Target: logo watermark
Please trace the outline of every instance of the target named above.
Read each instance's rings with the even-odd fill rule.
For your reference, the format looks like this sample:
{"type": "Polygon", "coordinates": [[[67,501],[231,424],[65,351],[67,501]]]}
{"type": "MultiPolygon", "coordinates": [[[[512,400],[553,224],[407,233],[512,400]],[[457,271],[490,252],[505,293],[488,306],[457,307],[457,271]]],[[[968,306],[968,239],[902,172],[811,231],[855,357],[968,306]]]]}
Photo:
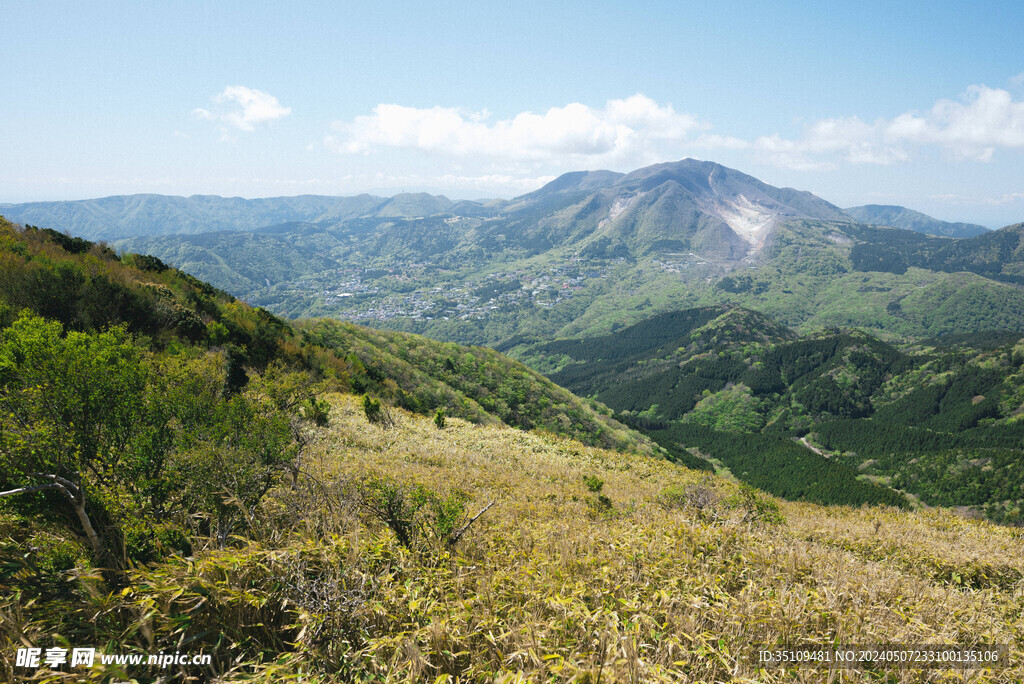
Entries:
{"type": "Polygon", "coordinates": [[[52,670],[59,670],[66,666],[70,670],[110,665],[158,667],[162,669],[174,666],[211,666],[213,656],[204,653],[190,654],[177,651],[173,653],[101,653],[95,647],[67,648],[54,647],[45,649],[39,648],[19,648],[16,653],[15,668],[36,669],[44,666],[52,670]]]}

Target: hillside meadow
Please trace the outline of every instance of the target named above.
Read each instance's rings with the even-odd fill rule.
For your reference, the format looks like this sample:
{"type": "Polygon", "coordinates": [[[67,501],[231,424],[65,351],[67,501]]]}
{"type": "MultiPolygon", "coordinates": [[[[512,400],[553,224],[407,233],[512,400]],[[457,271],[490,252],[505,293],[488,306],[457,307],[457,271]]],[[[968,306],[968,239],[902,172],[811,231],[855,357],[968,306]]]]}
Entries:
{"type": "MultiPolygon", "coordinates": [[[[1021,531],[936,511],[834,507],[781,501],[717,477],[646,456],[603,450],[564,438],[449,418],[439,422],[392,407],[389,424],[369,424],[359,396],[330,394],[329,423],[312,436],[298,478],[271,491],[243,533],[224,544],[197,541],[191,555],[133,567],[126,588],[109,594],[87,566],[64,572],[71,591],[43,606],[24,588],[0,599],[3,680],[14,676],[9,654],[18,643],[93,643],[121,652],[204,651],[216,654],[212,670],[183,667],[157,673],[181,681],[324,681],[435,682],[880,681],[1021,681],[1024,591],[1021,531]],[[759,668],[751,649],[760,644],[1009,644],[1010,668],[968,671],[895,669],[878,671],[759,668]]],[[[87,670],[94,681],[150,677],[112,667],[87,670]]],[[[0,523],[6,551],[16,541],[18,520],[6,515],[0,523]]],[[[38,681],[70,681],[69,672],[49,672],[38,670],[38,681]]],[[[43,570],[24,567],[20,577],[43,570]]]]}

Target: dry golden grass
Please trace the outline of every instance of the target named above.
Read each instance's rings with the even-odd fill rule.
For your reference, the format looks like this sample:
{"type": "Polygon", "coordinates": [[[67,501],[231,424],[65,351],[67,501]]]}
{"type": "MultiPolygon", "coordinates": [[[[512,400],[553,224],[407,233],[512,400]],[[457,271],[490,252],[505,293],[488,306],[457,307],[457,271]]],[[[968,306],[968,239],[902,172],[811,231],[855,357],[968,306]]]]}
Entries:
{"type": "MultiPolygon", "coordinates": [[[[396,425],[388,430],[368,425],[354,396],[332,396],[332,422],[307,464],[324,482],[351,482],[382,474],[442,493],[468,493],[470,514],[495,500],[450,556],[446,551],[412,553],[393,547],[398,566],[363,608],[369,629],[362,660],[385,681],[453,680],[466,681],[960,681],[1024,681],[1021,644],[1024,639],[1024,548],[1019,530],[958,518],[944,511],[915,512],[778,502],[787,522],[778,526],[743,523],[743,511],[722,504],[738,490],[733,483],[643,456],[610,452],[555,438],[450,419],[441,431],[428,419],[394,410],[396,425]],[[1012,667],[1004,670],[889,670],[880,672],[758,668],[749,651],[756,644],[1009,644],[1012,667]],[[657,500],[666,488],[698,485],[717,494],[719,505],[703,509],[662,507],[657,500]],[[587,474],[601,478],[614,509],[602,512],[582,481],[587,474]]],[[[352,513],[332,513],[321,507],[306,517],[329,519],[357,564],[361,547],[394,543],[388,530],[352,513]]]]}
{"type": "MultiPolygon", "coordinates": [[[[331,395],[331,423],[312,440],[299,482],[277,489],[240,543],[134,571],[130,590],[67,607],[108,642],[123,652],[147,652],[161,644],[181,644],[231,657],[231,663],[202,674],[222,681],[383,682],[860,682],[1024,682],[1024,548],[1020,530],[962,519],[948,512],[834,507],[777,501],[785,523],[752,515],[738,484],[641,455],[610,452],[559,438],[450,419],[442,430],[428,418],[393,409],[394,427],[369,425],[357,397],[331,395]],[[759,668],[753,647],[787,644],[862,645],[883,643],[1009,645],[1010,668],[985,670],[759,668]],[[453,548],[426,533],[404,548],[389,528],[369,514],[359,488],[382,479],[422,487],[441,498],[464,494],[469,516],[495,501],[453,548]],[[583,477],[602,479],[600,494],[591,491],[583,477]]],[[[0,598],[0,636],[10,645],[25,637],[43,641],[53,620],[28,603],[0,598]]],[[[134,677],[137,673],[96,669],[87,673],[96,681],[134,677]]],[[[69,675],[39,671],[37,680],[69,675]]]]}

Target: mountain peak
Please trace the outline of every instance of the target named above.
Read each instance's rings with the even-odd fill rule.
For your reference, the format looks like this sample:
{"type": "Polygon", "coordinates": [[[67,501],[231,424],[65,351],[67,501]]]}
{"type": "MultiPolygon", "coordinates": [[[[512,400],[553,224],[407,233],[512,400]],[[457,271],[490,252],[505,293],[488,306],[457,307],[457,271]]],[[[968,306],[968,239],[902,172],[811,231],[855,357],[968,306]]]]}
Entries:
{"type": "Polygon", "coordinates": [[[733,235],[729,240],[739,245],[746,244],[745,258],[753,257],[766,244],[774,226],[781,221],[796,218],[806,218],[822,220],[849,220],[842,210],[808,192],[771,186],[751,176],[716,163],[689,158],[674,162],[660,163],[636,170],[620,178],[610,190],[616,192],[620,198],[609,213],[610,220],[618,217],[615,208],[626,203],[635,204],[639,198],[669,192],[677,196],[676,203],[682,202],[708,221],[726,227],[733,235]]]}
{"type": "Polygon", "coordinates": [[[606,170],[598,170],[594,171],[581,171],[564,173],[535,191],[519,197],[520,200],[531,199],[537,199],[559,193],[602,189],[615,184],[625,174],[606,170]]]}

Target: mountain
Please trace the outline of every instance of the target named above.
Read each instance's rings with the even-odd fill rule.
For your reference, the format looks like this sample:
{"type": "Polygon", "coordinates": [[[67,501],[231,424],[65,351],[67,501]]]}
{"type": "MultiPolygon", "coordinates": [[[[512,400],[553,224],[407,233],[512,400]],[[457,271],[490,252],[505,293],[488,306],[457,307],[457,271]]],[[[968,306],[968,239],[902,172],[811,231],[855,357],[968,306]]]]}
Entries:
{"type": "MultiPolygon", "coordinates": [[[[51,517],[0,511],[0,577],[6,629],[45,649],[53,635],[74,634],[78,643],[97,644],[99,653],[218,653],[208,666],[96,666],[88,670],[98,678],[146,681],[176,676],[223,681],[489,681],[600,682],[824,681],[824,671],[802,662],[765,666],[749,654],[768,644],[952,643],[972,644],[980,655],[999,654],[1006,666],[977,672],[980,680],[1021,681],[1024,675],[1019,638],[1020,582],[1024,575],[1019,528],[966,519],[951,511],[817,505],[782,501],[729,480],[632,454],[602,450],[551,436],[451,421],[440,431],[430,419],[398,410],[388,430],[366,423],[359,401],[348,395],[328,395],[331,423],[316,430],[316,449],[296,483],[272,488],[250,525],[239,525],[226,544],[192,533],[188,552],[137,563],[122,586],[102,582],[71,534],[54,529],[51,517]],[[455,544],[445,542],[449,529],[467,529],[455,544]]],[[[843,664],[844,679],[870,682],[882,677],[878,664],[843,664]]],[[[24,675],[12,654],[0,660],[0,680],[16,681],[24,675]]],[[[903,679],[926,680],[945,671],[903,669],[903,679]]],[[[926,651],[946,659],[961,651],[926,651]]]]}
{"type": "Polygon", "coordinates": [[[223,363],[236,368],[237,380],[244,384],[246,370],[260,374],[273,363],[285,363],[332,378],[337,387],[362,394],[370,394],[393,405],[427,414],[443,409],[450,415],[481,423],[503,423],[523,429],[543,429],[598,444],[622,448],[635,443],[637,437],[590,405],[550,382],[538,373],[490,349],[461,347],[405,333],[387,332],[336,321],[306,321],[294,326],[263,309],[250,307],[224,292],[150,256],[131,253],[117,254],[105,246],[46,229],[19,228],[0,218],[0,258],[5,267],[0,282],[0,328],[11,324],[23,310],[54,320],[68,330],[98,331],[117,325],[150,342],[155,350],[193,348],[184,355],[210,352],[224,355],[223,363]]]}
{"type": "MultiPolygon", "coordinates": [[[[145,194],[76,201],[0,204],[0,214],[13,221],[57,229],[88,239],[113,240],[147,235],[189,234],[223,231],[249,231],[270,225],[292,222],[329,222],[368,216],[404,217],[436,214],[452,207],[453,203],[445,197],[422,194],[400,194],[390,198],[362,195],[350,197],[305,196],[249,199],[201,195],[182,197],[145,194]]],[[[461,209],[468,212],[489,213],[480,203],[462,202],[461,209]]]]}
{"type": "Polygon", "coordinates": [[[546,197],[559,192],[593,190],[603,188],[613,184],[625,175],[621,173],[608,171],[581,171],[565,173],[537,190],[520,197],[519,200],[535,200],[546,197]]]}
{"type": "Polygon", "coordinates": [[[970,238],[956,240],[909,234],[900,235],[886,229],[865,226],[852,229],[850,233],[862,238],[851,251],[850,257],[856,268],[903,274],[911,267],[951,273],[968,272],[1003,282],[1024,285],[1024,224],[1016,224],[970,238]]]}
{"type": "Polygon", "coordinates": [[[615,256],[690,251],[715,260],[734,261],[752,257],[768,243],[774,225],[795,218],[846,220],[842,210],[808,193],[775,188],[747,175],[714,163],[688,159],[678,162],[653,165],[625,175],[600,172],[565,174],[537,191],[512,202],[501,219],[482,228],[480,240],[489,245],[514,245],[523,248],[527,255],[559,248],[572,248],[582,255],[615,256]],[[538,217],[538,209],[547,213],[538,217]]]}
{"type": "MultiPolygon", "coordinates": [[[[578,397],[495,351],[331,321],[288,322],[144,254],[125,252],[49,229],[20,228],[0,218],[0,611],[3,616],[0,680],[25,678],[25,655],[58,653],[28,674],[37,679],[63,678],[67,642],[98,645],[94,679],[261,681],[508,681],[714,681],[807,678],[806,664],[768,668],[747,655],[769,644],[944,643],[950,636],[1005,661],[999,676],[1016,681],[1024,677],[1018,635],[1022,562],[1019,529],[917,506],[884,482],[934,501],[989,503],[987,515],[1020,520],[1020,409],[1024,348],[1001,335],[945,337],[929,348],[903,351],[860,332],[830,332],[803,337],[762,313],[721,305],[674,311],[594,340],[558,340],[531,349],[538,358],[607,392],[608,371],[622,365],[624,402],[647,386],[664,405],[619,412],[667,446],[662,450],[616,421],[600,403],[578,397]],[[183,644],[210,661],[148,664],[140,654],[179,652],[183,644]],[[798,502],[783,501],[734,479],[762,483],[798,502]],[[709,472],[705,456],[727,464],[735,478],[709,472]]],[[[391,230],[382,247],[413,237],[434,244],[412,227],[449,225],[439,222],[357,222],[334,237],[346,243],[379,225],[391,230]]],[[[774,250],[805,247],[788,241],[822,226],[813,223],[773,234],[774,250]]],[[[509,283],[491,279],[473,292],[479,300],[502,302],[509,283]]],[[[318,235],[322,227],[294,223],[252,235],[318,235]]],[[[845,665],[852,679],[878,678],[878,664],[845,665]]]]}
{"type": "Polygon", "coordinates": [[[843,209],[849,216],[860,223],[890,226],[943,237],[966,238],[984,235],[989,230],[981,225],[960,222],[954,223],[942,221],[913,210],[894,205],[865,205],[843,209]]]}
{"type": "MultiPolygon", "coordinates": [[[[806,663],[767,667],[747,655],[769,644],[948,643],[950,637],[1005,660],[998,681],[1021,681],[1020,588],[1024,574],[1019,527],[963,518],[952,510],[920,510],[877,480],[951,500],[1006,491],[1009,505],[1020,500],[1020,435],[1004,424],[1004,443],[976,444],[974,434],[1023,395],[1002,392],[1008,376],[1020,376],[1024,349],[976,351],[966,339],[907,374],[900,351],[859,333],[801,338],[755,311],[716,308],[676,312],[596,342],[557,341],[550,354],[599,364],[604,357],[654,379],[681,362],[708,385],[686,421],[660,427],[658,409],[632,414],[679,459],[719,458],[736,478],[767,483],[800,502],[785,501],[722,474],[679,467],[633,434],[613,451],[615,421],[496,352],[324,321],[292,325],[141,254],[116,254],[96,242],[0,223],[0,571],[3,652],[0,681],[25,679],[16,649],[65,649],[66,643],[95,644],[100,656],[87,672],[98,680],[337,681],[810,681],[806,663]],[[803,443],[787,432],[743,431],[742,421],[788,398],[791,409],[828,410],[829,384],[870,389],[888,402],[870,417],[815,424],[803,443]],[[205,664],[148,665],[141,654],[182,652],[219,654],[205,664]],[[117,654],[138,654],[138,663],[107,663],[117,654]]],[[[844,664],[853,680],[879,679],[879,666],[844,664]]],[[[39,662],[34,678],[61,679],[68,669],[39,662]]],[[[1010,522],[1020,508],[997,506],[1010,522]]]]}
{"type": "Polygon", "coordinates": [[[252,229],[130,238],[114,242],[117,249],[153,254],[252,303],[289,317],[333,317],[470,344],[498,345],[517,355],[513,341],[599,335],[655,314],[699,306],[728,304],[764,312],[801,333],[823,326],[855,326],[885,337],[931,337],[989,330],[1024,331],[1024,259],[1014,227],[959,240],[853,221],[841,209],[807,192],[770,186],[748,175],[714,163],[687,159],[621,174],[600,170],[562,175],[535,192],[507,201],[453,203],[443,197],[407,194],[388,199],[360,196],[329,207],[316,205],[316,217],[274,223],[252,229]]]}

